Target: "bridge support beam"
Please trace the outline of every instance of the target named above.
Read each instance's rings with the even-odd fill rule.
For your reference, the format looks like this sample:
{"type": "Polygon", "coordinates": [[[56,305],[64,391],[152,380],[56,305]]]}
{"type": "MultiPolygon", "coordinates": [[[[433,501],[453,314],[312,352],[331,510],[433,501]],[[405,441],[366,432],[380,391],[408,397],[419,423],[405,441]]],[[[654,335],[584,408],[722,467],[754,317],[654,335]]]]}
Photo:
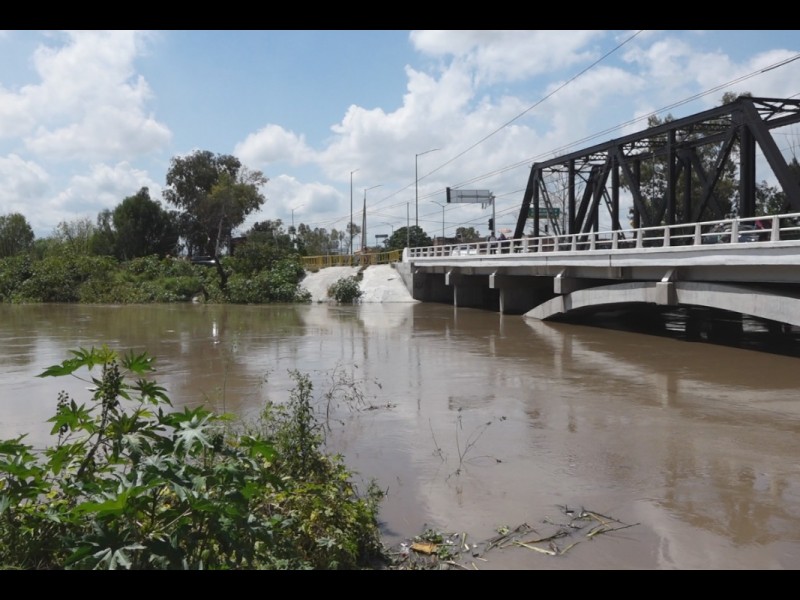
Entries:
{"type": "Polygon", "coordinates": [[[602,278],[575,277],[570,275],[569,269],[562,269],[553,279],[553,293],[565,295],[581,290],[607,284],[609,279],[614,280],[623,280],[622,269],[616,268],[609,268],[605,270],[608,277],[602,278]]]}
{"type": "Polygon", "coordinates": [[[655,294],[655,303],[661,305],[674,305],[678,304],[677,293],[673,282],[675,278],[675,269],[670,269],[660,281],[656,283],[655,294]]]}

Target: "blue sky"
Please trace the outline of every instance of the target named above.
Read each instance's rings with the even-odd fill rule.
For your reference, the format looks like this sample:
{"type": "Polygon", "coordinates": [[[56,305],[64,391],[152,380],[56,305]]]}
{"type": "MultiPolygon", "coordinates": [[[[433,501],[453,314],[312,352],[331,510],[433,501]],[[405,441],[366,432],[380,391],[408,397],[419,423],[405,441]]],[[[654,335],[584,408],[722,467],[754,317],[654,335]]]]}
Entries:
{"type": "MultiPolygon", "coordinates": [[[[747,92],[763,97],[796,97],[800,92],[800,59],[763,71],[799,55],[799,31],[571,30],[567,31],[455,30],[289,30],[51,31],[8,30],[0,32],[0,214],[23,213],[39,237],[50,235],[59,222],[95,217],[145,186],[160,200],[170,159],[199,149],[238,156],[247,167],[262,171],[269,180],[263,190],[267,200],[259,213],[250,216],[242,229],[260,220],[277,218],[318,227],[343,229],[350,218],[352,173],[353,220],[360,225],[366,195],[369,243],[414,219],[431,235],[451,234],[460,226],[473,226],[485,235],[491,209],[467,204],[445,205],[445,187],[489,190],[495,195],[498,227],[513,227],[532,163],[646,128],[647,114],[686,116],[719,104],[724,91],[747,92]],[[415,203],[415,165],[419,166],[419,203],[415,203]]],[[[800,127],[794,126],[775,134],[780,147],[788,157],[797,155],[800,127]]]]}

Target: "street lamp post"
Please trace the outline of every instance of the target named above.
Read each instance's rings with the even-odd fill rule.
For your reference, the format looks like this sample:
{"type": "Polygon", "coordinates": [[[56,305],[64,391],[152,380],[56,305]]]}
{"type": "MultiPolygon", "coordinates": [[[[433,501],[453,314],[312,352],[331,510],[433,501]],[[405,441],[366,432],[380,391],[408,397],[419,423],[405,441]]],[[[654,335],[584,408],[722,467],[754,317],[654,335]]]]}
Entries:
{"type": "Polygon", "coordinates": [[[302,205],[295,208],[290,209],[291,211],[291,235],[290,237],[293,244],[296,249],[296,240],[297,236],[294,224],[294,214],[295,210],[299,210],[306,205],[302,205]]]}
{"type": "Polygon", "coordinates": [[[419,227],[418,226],[418,181],[419,179],[418,174],[418,157],[426,154],[440,149],[434,148],[421,153],[415,154],[415,226],[419,227]]]}
{"type": "Polygon", "coordinates": [[[381,186],[383,184],[380,184],[364,189],[363,211],[362,234],[362,239],[361,237],[362,245],[362,253],[365,249],[365,245],[367,226],[367,221],[366,214],[367,216],[366,207],[366,192],[370,190],[381,186]]]}
{"type": "Polygon", "coordinates": [[[407,232],[407,239],[406,241],[407,243],[406,247],[410,249],[410,230],[409,203],[407,203],[407,228],[406,226],[407,232]]]}
{"type": "Polygon", "coordinates": [[[445,206],[447,205],[442,204],[439,202],[431,200],[432,203],[436,204],[442,208],[442,245],[444,245],[445,235],[445,206]]]}
{"type": "Polygon", "coordinates": [[[295,208],[290,209],[291,211],[291,225],[293,235],[295,233],[294,222],[294,211],[299,210],[305,206],[303,205],[300,206],[295,208]]]}
{"type": "Polygon", "coordinates": [[[360,169],[357,169],[350,172],[350,222],[348,226],[349,232],[349,254],[352,255],[353,237],[352,225],[353,221],[353,174],[360,169]]]}

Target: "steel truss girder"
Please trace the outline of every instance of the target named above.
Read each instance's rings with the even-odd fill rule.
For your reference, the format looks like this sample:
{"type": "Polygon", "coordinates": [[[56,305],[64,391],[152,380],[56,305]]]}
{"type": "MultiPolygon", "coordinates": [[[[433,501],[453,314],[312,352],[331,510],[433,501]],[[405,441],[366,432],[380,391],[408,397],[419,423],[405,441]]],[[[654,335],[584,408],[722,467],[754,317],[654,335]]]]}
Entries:
{"type": "Polygon", "coordinates": [[[563,233],[589,232],[597,227],[600,199],[605,200],[614,229],[622,229],[619,211],[619,188],[624,185],[632,199],[636,227],[656,226],[664,221],[675,225],[679,192],[683,201],[682,222],[693,223],[708,209],[717,218],[724,218],[717,187],[735,147],[739,142],[739,198],[738,215],[754,217],[756,180],[755,145],[759,146],[787,198],[787,208],[800,212],[800,184],[793,176],[771,133],[772,129],[800,122],[800,100],[769,98],[740,97],[734,102],[683,118],[670,121],[646,130],[533,165],[522,201],[514,236],[522,237],[529,214],[533,214],[534,235],[540,235],[539,211],[541,201],[552,207],[552,201],[546,187],[547,176],[569,173],[568,206],[563,233]],[[657,158],[666,158],[666,189],[654,207],[649,208],[643,199],[640,177],[641,164],[657,158]],[[706,172],[699,155],[699,149],[718,145],[711,172],[706,172]],[[699,197],[692,197],[692,176],[699,184],[699,197]],[[684,190],[676,190],[681,174],[686,174],[684,190]],[[579,204],[575,205],[581,185],[583,190],[579,204]]]}

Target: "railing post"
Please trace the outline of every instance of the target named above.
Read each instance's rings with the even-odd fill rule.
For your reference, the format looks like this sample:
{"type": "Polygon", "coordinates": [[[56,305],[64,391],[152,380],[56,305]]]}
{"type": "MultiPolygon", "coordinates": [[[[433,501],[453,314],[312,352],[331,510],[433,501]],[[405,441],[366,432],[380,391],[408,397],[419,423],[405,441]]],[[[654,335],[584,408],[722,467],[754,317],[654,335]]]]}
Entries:
{"type": "Polygon", "coordinates": [[[595,250],[596,248],[596,239],[597,233],[593,231],[593,232],[590,233],[590,241],[589,250],[595,250]]]}
{"type": "Polygon", "coordinates": [[[665,226],[664,229],[662,247],[666,247],[670,246],[670,236],[671,230],[669,226],[665,226]]]}
{"type": "Polygon", "coordinates": [[[612,250],[617,250],[618,248],[618,233],[617,231],[613,231],[612,236],[612,250]]]}
{"type": "Polygon", "coordinates": [[[731,235],[729,243],[738,243],[738,227],[739,223],[738,219],[734,219],[731,224],[731,235]]]}
{"type": "Polygon", "coordinates": [[[780,220],[778,216],[773,216],[772,219],[771,236],[770,241],[780,241],[780,220]]]}
{"type": "Polygon", "coordinates": [[[636,248],[639,249],[643,247],[643,233],[642,229],[638,229],[637,231],[636,240],[636,248]]]}
{"type": "Polygon", "coordinates": [[[694,245],[698,245],[702,244],[702,229],[700,224],[695,224],[694,240],[693,243],[694,245]]]}

